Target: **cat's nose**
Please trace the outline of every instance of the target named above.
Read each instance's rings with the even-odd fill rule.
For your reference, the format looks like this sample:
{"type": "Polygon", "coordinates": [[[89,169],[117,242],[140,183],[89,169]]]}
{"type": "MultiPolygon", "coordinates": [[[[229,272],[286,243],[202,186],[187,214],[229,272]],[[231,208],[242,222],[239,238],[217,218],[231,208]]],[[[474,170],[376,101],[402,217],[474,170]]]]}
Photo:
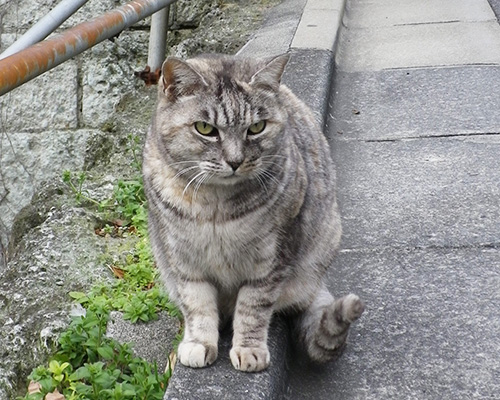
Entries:
{"type": "Polygon", "coordinates": [[[242,163],[242,161],[240,160],[234,160],[230,161],[226,161],[229,166],[234,170],[232,171],[236,171],[238,168],[242,163]]]}

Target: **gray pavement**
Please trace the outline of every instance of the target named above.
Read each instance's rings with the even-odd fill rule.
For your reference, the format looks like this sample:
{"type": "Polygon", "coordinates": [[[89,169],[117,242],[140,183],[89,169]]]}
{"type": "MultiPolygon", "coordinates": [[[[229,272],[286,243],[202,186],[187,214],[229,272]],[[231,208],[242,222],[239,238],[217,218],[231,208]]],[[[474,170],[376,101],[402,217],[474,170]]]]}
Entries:
{"type": "Polygon", "coordinates": [[[292,57],[285,74],[285,82],[311,107],[326,130],[337,168],[339,197],[344,229],[342,248],[328,276],[328,285],[337,297],[353,291],[366,301],[367,311],[352,329],[346,352],[336,362],[320,367],[311,365],[292,350],[285,322],[275,319],[270,334],[271,367],[262,373],[246,374],[233,371],[227,356],[230,344],[230,332],[223,334],[219,359],[209,368],[194,371],[177,365],[165,399],[310,399],[321,400],[374,399],[500,399],[500,51],[499,0],[469,0],[346,0],[286,0],[271,12],[267,21],[240,53],[247,56],[267,56],[291,50],[292,57]]]}
{"type": "Polygon", "coordinates": [[[498,20],[500,21],[500,0],[488,0],[498,20]]]}
{"type": "Polygon", "coordinates": [[[359,0],[348,3],[336,59],[336,65],[328,133],[337,167],[339,196],[344,224],[343,248],[329,275],[329,287],[335,293],[356,292],[366,301],[367,311],[354,327],[346,352],[337,362],[324,368],[313,368],[303,361],[290,363],[288,399],[500,399],[500,44],[500,28],[488,2],[479,0],[415,2],[392,0],[374,2],[359,0]]]}

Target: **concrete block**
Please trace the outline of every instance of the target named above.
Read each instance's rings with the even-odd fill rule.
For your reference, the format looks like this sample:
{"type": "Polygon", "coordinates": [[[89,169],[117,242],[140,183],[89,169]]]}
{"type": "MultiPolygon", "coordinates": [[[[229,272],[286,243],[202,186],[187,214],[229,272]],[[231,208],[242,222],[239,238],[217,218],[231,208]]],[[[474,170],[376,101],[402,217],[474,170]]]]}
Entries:
{"type": "Polygon", "coordinates": [[[219,356],[213,365],[202,369],[192,369],[177,363],[166,393],[163,400],[205,400],[210,399],[233,400],[270,400],[284,398],[286,372],[285,367],[285,362],[288,352],[288,329],[285,321],[276,317],[271,324],[268,341],[269,349],[271,356],[271,363],[268,369],[257,373],[245,373],[234,369],[229,358],[229,351],[231,347],[232,334],[229,330],[225,331],[219,341],[219,356]]]}
{"type": "Polygon", "coordinates": [[[485,22],[459,22],[435,24],[405,25],[372,29],[353,29],[349,34],[349,41],[344,40],[339,47],[336,57],[336,61],[340,69],[352,72],[357,71],[392,69],[405,67],[409,68],[471,64],[500,64],[500,26],[496,20],[485,22]]]}
{"type": "MultiPolygon", "coordinates": [[[[127,97],[144,96],[144,82],[133,75],[135,71],[143,70],[147,63],[148,40],[149,32],[137,31],[129,31],[123,33],[113,41],[106,41],[99,44],[89,50],[81,56],[82,64],[82,123],[86,126],[98,128],[116,119],[116,110],[127,97]]],[[[148,125],[149,121],[144,126],[148,125]]]]}
{"type": "Polygon", "coordinates": [[[325,122],[327,114],[327,106],[333,68],[333,54],[327,50],[299,49],[292,49],[292,55],[284,73],[282,81],[302,100],[311,108],[316,115],[318,121],[322,127],[325,122]]]}
{"type": "Polygon", "coordinates": [[[5,50],[17,39],[17,35],[13,33],[1,33],[0,31],[0,53],[1,53],[5,50]]]}
{"type": "MultiPolygon", "coordinates": [[[[2,23],[3,31],[15,33],[21,35],[53,9],[59,2],[58,0],[39,0],[35,2],[28,0],[4,0],[0,6],[0,14],[3,14],[2,23]]],[[[61,29],[67,29],[79,23],[86,21],[127,2],[120,0],[118,5],[114,0],[89,0],[86,4],[81,7],[77,12],[61,25],[61,29]]]]}
{"type": "Polygon", "coordinates": [[[357,28],[365,28],[386,27],[402,25],[460,22],[468,22],[491,21],[495,20],[495,16],[487,0],[423,0],[416,2],[412,0],[380,0],[375,2],[372,0],[358,0],[356,1],[348,1],[344,16],[343,22],[348,29],[357,28]]]}
{"type": "Polygon", "coordinates": [[[270,10],[267,17],[262,26],[244,46],[240,50],[238,54],[243,56],[254,57],[267,57],[284,53],[288,51],[305,5],[307,0],[291,0],[282,3],[270,10]]]}
{"type": "Polygon", "coordinates": [[[500,102],[500,66],[465,66],[448,68],[386,70],[388,71],[348,73],[337,71],[335,78],[335,93],[332,98],[335,129],[343,135],[334,134],[341,140],[388,140],[402,138],[422,137],[450,135],[466,135],[478,133],[500,133],[500,114],[497,109],[500,102]]]}
{"type": "Polygon", "coordinates": [[[166,368],[169,355],[173,350],[173,342],[180,328],[179,319],[170,317],[165,313],[160,313],[158,320],[145,323],[141,322],[133,323],[124,319],[122,312],[112,312],[110,316],[110,320],[108,324],[106,335],[116,340],[121,343],[131,343],[133,346],[134,354],[152,363],[156,362],[158,367],[158,371],[163,372],[166,368]]]}
{"type": "Polygon", "coordinates": [[[342,247],[348,249],[396,247],[449,247],[456,248],[500,243],[500,161],[500,134],[457,138],[439,138],[375,142],[337,141],[333,144],[338,177],[338,196],[343,222],[343,232],[342,247]]]}
{"type": "Polygon", "coordinates": [[[299,24],[295,33],[291,46],[293,48],[309,48],[333,51],[337,37],[337,33],[340,27],[342,18],[345,0],[327,1],[315,1],[309,0],[306,5],[299,24]]]}
{"type": "Polygon", "coordinates": [[[3,33],[15,33],[22,34],[48,13],[59,2],[56,0],[42,0],[34,2],[29,0],[5,0],[0,5],[0,15],[3,14],[2,21],[3,33]]]}
{"type": "Polygon", "coordinates": [[[66,21],[61,25],[61,29],[65,30],[70,28],[76,25],[89,20],[97,17],[122,5],[127,3],[129,1],[123,0],[90,0],[86,3],[75,13],[66,21]]]}
{"type": "Polygon", "coordinates": [[[0,322],[2,326],[0,335],[0,399],[14,399],[25,389],[26,378],[37,365],[45,365],[49,355],[54,351],[59,335],[68,325],[71,306],[68,292],[77,290],[85,292],[97,283],[109,282],[112,278],[100,259],[106,247],[105,241],[94,233],[96,218],[81,208],[74,208],[68,205],[57,185],[47,185],[46,192],[40,193],[28,213],[22,217],[28,220],[36,219],[34,228],[24,234],[15,251],[10,257],[8,264],[0,274],[0,322]],[[66,205],[54,207],[57,203],[66,205]]]}
{"type": "Polygon", "coordinates": [[[8,243],[7,239],[16,214],[24,207],[29,204],[33,195],[41,186],[43,182],[54,180],[61,180],[63,171],[67,169],[72,170],[82,169],[85,162],[87,144],[99,133],[91,130],[70,131],[66,130],[48,130],[43,132],[33,133],[27,133],[17,132],[13,133],[3,132],[0,135],[0,173],[0,234],[3,243],[8,243]]]}

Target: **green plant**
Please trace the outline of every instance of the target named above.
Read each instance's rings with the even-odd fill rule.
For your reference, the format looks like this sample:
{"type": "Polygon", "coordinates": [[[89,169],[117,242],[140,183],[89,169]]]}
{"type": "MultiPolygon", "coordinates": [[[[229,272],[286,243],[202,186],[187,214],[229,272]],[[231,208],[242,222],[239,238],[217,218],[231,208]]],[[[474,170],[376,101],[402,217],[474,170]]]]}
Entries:
{"type": "Polygon", "coordinates": [[[132,167],[136,170],[140,172],[142,167],[142,165],[141,160],[139,155],[141,151],[142,146],[141,145],[141,139],[139,136],[130,134],[127,138],[128,140],[128,147],[126,151],[127,153],[131,153],[133,159],[132,163],[132,167]]]}
{"type": "Polygon", "coordinates": [[[47,394],[57,390],[68,399],[111,400],[124,398],[145,399],[162,399],[164,391],[171,375],[171,369],[163,373],[159,373],[155,365],[133,356],[131,347],[126,344],[121,344],[103,335],[102,328],[107,320],[105,316],[87,311],[87,315],[73,318],[69,328],[60,338],[60,349],[50,362],[48,368],[42,366],[35,369],[28,378],[39,383],[39,392],[26,395],[23,399],[42,399],[47,394]]]}
{"type": "Polygon", "coordinates": [[[112,310],[124,311],[124,318],[135,322],[139,320],[144,321],[149,321],[157,318],[157,312],[161,310],[167,310],[171,316],[180,317],[180,313],[174,304],[170,302],[166,294],[158,283],[159,278],[147,237],[143,235],[137,242],[132,252],[126,258],[124,265],[115,265],[110,267],[120,278],[113,281],[112,285],[97,285],[87,294],[80,292],[70,292],[70,296],[87,309],[95,313],[104,314],[112,310]]]}
{"type": "MultiPolygon", "coordinates": [[[[114,189],[112,198],[102,202],[94,200],[83,188],[88,176],[83,172],[76,175],[64,170],[63,180],[70,188],[79,204],[90,203],[98,207],[98,211],[108,217],[112,215],[121,221],[119,225],[107,224],[95,231],[98,235],[105,236],[124,237],[130,234],[138,236],[134,246],[122,262],[108,265],[116,277],[112,284],[95,285],[88,293],[70,291],[69,295],[86,309],[85,315],[73,318],[67,330],[60,335],[57,351],[47,365],[36,368],[28,378],[38,384],[38,390],[21,399],[41,400],[56,390],[68,399],[75,400],[161,399],[172,372],[171,367],[164,373],[159,373],[156,366],[133,356],[131,345],[120,343],[105,336],[110,310],[122,311],[125,319],[135,322],[155,320],[159,311],[165,310],[172,316],[181,318],[180,312],[158,285],[158,275],[147,235],[147,219],[146,200],[141,176],[130,180],[119,180],[114,189]]],[[[139,141],[138,137],[129,137],[134,167],[140,171],[140,161],[138,157],[139,141]]],[[[180,333],[174,342],[175,348],[181,339],[180,333]]],[[[113,260],[114,256],[106,255],[102,259],[113,260]]]]}
{"type": "Polygon", "coordinates": [[[144,192],[142,179],[140,176],[138,179],[125,181],[123,180],[118,181],[114,191],[114,199],[116,206],[116,211],[129,223],[136,227],[145,234],[147,222],[146,198],[144,192]]]}
{"type": "Polygon", "coordinates": [[[85,172],[80,172],[76,177],[70,170],[64,170],[62,177],[63,182],[67,184],[73,193],[76,201],[80,204],[84,202],[84,201],[89,202],[101,208],[104,204],[99,202],[91,197],[89,195],[83,188],[83,183],[87,180],[88,176],[85,172]]]}

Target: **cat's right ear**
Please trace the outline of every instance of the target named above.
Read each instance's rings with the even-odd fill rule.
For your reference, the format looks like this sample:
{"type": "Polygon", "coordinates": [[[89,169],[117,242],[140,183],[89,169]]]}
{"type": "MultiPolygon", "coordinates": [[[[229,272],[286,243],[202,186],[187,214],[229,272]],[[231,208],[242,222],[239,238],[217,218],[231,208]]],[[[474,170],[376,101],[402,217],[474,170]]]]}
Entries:
{"type": "Polygon", "coordinates": [[[178,97],[191,95],[196,91],[208,85],[202,76],[190,65],[186,61],[173,57],[168,57],[162,65],[162,91],[171,102],[176,101],[178,97]]]}
{"type": "Polygon", "coordinates": [[[250,81],[250,85],[254,86],[258,86],[266,88],[269,88],[274,91],[278,91],[280,84],[282,75],[284,71],[285,67],[288,62],[290,58],[290,53],[286,53],[275,57],[272,59],[261,69],[253,75],[250,81]]]}

